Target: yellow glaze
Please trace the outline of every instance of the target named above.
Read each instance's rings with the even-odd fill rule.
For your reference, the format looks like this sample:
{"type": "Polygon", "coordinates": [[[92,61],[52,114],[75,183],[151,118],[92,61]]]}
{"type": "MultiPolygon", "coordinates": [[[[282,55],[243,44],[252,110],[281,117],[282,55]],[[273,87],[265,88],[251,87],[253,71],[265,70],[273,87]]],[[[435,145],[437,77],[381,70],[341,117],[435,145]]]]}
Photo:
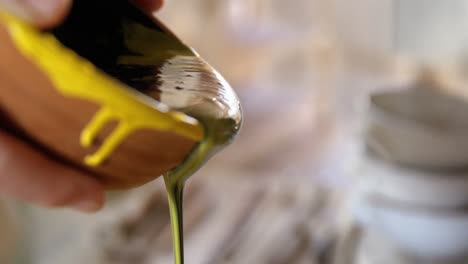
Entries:
{"type": "Polygon", "coordinates": [[[166,107],[151,100],[130,89],[112,78],[102,73],[92,64],[65,47],[51,34],[40,32],[33,27],[7,14],[0,13],[0,21],[4,23],[17,47],[22,53],[46,73],[58,91],[65,96],[74,97],[94,102],[102,106],[93,118],[81,132],[80,144],[84,147],[90,147],[100,131],[108,122],[115,120],[119,122],[117,127],[108,137],[94,154],[85,157],[85,163],[90,166],[97,166],[110,156],[119,144],[123,142],[128,135],[140,129],[149,129],[170,131],[187,138],[197,141],[202,140],[204,135],[203,127],[198,121],[180,112],[171,111],[166,107]]]}

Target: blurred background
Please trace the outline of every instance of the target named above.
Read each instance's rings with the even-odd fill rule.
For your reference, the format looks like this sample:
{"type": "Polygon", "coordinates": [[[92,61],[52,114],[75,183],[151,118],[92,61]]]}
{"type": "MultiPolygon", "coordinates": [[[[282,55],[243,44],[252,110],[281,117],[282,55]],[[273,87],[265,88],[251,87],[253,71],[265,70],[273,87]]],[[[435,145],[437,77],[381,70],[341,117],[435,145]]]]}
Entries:
{"type": "MultiPolygon", "coordinates": [[[[186,262],[190,264],[251,263],[264,264],[325,263],[362,263],[345,257],[341,262],[332,256],[352,250],[345,246],[337,247],[341,238],[347,234],[355,221],[350,209],[352,196],[362,171],[363,131],[370,94],[379,91],[400,91],[418,79],[421,69],[458,85],[443,87],[461,99],[467,91],[463,91],[463,74],[466,70],[467,18],[468,2],[463,0],[353,0],[167,0],[164,9],[157,14],[180,38],[193,47],[225,77],[240,95],[245,117],[243,130],[235,143],[213,159],[189,181],[185,201],[186,262]]],[[[107,207],[97,215],[88,216],[65,210],[48,210],[8,201],[3,202],[0,247],[0,263],[90,263],[105,264],[172,263],[172,251],[167,204],[162,179],[130,192],[109,194],[107,207]]]]}

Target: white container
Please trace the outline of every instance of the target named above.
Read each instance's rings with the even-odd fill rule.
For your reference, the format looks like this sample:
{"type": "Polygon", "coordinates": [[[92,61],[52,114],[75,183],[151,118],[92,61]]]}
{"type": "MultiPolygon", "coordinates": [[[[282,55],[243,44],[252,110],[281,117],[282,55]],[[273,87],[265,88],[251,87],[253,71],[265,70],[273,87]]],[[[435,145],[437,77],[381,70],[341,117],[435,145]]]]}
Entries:
{"type": "Polygon", "coordinates": [[[468,168],[468,103],[461,99],[428,89],[413,89],[408,91],[376,94],[371,97],[366,140],[370,148],[388,161],[402,164],[414,167],[430,169],[443,169],[458,170],[468,168]]]}
{"type": "Polygon", "coordinates": [[[362,160],[359,172],[359,191],[366,194],[377,195],[402,203],[407,203],[416,206],[421,206],[435,208],[457,208],[465,206],[468,202],[468,173],[431,172],[405,167],[400,167],[368,156],[362,160]]]}
{"type": "Polygon", "coordinates": [[[452,259],[462,257],[468,255],[468,210],[462,211],[440,210],[431,210],[418,207],[414,207],[394,202],[374,196],[375,197],[366,197],[359,201],[355,209],[355,213],[356,217],[360,223],[370,228],[374,229],[388,239],[394,242],[402,251],[415,256],[426,259],[452,259]]]}

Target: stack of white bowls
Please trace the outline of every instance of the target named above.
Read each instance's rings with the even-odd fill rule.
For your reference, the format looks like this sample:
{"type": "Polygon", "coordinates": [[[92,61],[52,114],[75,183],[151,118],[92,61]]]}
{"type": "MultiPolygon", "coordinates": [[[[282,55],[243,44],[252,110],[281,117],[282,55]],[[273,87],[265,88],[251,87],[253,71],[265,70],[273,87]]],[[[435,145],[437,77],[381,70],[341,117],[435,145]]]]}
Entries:
{"type": "Polygon", "coordinates": [[[371,99],[366,138],[367,151],[362,168],[358,202],[355,208],[356,217],[365,228],[371,228],[396,244],[403,252],[426,259],[453,259],[468,255],[468,103],[460,99],[443,93],[437,90],[415,88],[410,90],[372,95],[371,99]]]}

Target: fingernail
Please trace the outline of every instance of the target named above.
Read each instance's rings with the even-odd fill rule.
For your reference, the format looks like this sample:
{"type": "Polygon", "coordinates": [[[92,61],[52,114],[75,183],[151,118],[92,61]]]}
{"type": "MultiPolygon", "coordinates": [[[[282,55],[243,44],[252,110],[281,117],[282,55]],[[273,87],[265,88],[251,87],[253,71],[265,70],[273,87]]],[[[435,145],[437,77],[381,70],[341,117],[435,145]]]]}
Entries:
{"type": "Polygon", "coordinates": [[[100,210],[102,206],[102,204],[97,201],[93,200],[82,200],[84,201],[80,201],[74,205],[74,208],[80,211],[87,213],[92,213],[96,212],[100,210]]]}
{"type": "Polygon", "coordinates": [[[62,1],[60,0],[23,0],[22,3],[27,10],[26,11],[31,15],[31,19],[37,20],[46,19],[55,16],[56,13],[62,5],[62,1]]]}
{"type": "Polygon", "coordinates": [[[15,0],[0,0],[0,9],[5,10],[18,17],[26,21],[33,23],[40,23],[44,21],[48,21],[53,18],[57,16],[57,12],[59,12],[64,6],[68,0],[21,0],[23,1],[15,0]]]}
{"type": "Polygon", "coordinates": [[[0,0],[0,9],[2,9],[10,13],[28,21],[32,22],[33,18],[29,8],[25,7],[24,4],[19,1],[13,0],[0,0]]]}

